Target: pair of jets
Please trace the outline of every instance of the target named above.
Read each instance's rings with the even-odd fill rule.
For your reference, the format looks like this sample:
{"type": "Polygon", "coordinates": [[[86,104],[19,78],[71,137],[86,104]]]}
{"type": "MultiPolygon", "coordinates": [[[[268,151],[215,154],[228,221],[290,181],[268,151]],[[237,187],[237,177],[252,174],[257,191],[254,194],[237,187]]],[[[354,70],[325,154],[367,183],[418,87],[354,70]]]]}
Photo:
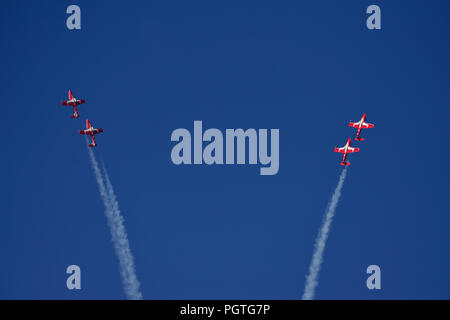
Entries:
{"type": "MultiPolygon", "coordinates": [[[[62,100],[62,105],[67,106],[72,106],[74,110],[74,114],[70,117],[73,118],[78,118],[79,116],[77,109],[77,106],[85,103],[85,99],[76,99],[73,95],[71,91],[72,90],[69,90],[68,95],[69,100],[63,101],[62,100]]],[[[94,134],[102,133],[103,129],[99,128],[95,128],[93,127],[88,119],[86,119],[86,129],[84,130],[80,130],[79,133],[83,135],[90,135],[92,139],[92,143],[91,143],[87,146],[92,147],[96,147],[97,145],[94,136],[96,135],[94,134]]]]}
{"type": "MultiPolygon", "coordinates": [[[[351,147],[351,138],[349,138],[345,146],[344,146],[340,148],[336,148],[335,147],[334,152],[344,153],[343,158],[341,163],[340,164],[345,166],[350,165],[350,162],[346,161],[346,158],[349,153],[359,152],[360,148],[357,148],[351,147]]],[[[349,126],[358,129],[357,134],[355,138],[355,140],[360,141],[364,141],[364,138],[360,137],[360,133],[362,129],[374,128],[374,124],[366,123],[365,120],[366,116],[365,112],[359,122],[351,122],[350,121],[349,126]]]]}

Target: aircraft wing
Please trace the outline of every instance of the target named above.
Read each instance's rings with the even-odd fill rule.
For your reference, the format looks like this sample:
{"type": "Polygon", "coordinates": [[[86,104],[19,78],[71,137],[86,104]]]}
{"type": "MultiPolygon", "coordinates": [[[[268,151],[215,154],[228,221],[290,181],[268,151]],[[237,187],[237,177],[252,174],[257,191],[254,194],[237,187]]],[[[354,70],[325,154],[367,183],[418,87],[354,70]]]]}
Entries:
{"type": "Polygon", "coordinates": [[[359,152],[360,149],[358,148],[349,147],[348,146],[347,151],[346,153],[350,153],[359,152]]]}
{"type": "Polygon", "coordinates": [[[62,105],[68,106],[72,106],[82,104],[86,103],[85,102],[85,100],[83,99],[79,100],[75,101],[77,102],[62,101],[62,105]]]}
{"type": "Polygon", "coordinates": [[[348,147],[346,151],[344,146],[340,148],[336,148],[335,147],[334,152],[345,153],[345,154],[350,153],[359,152],[360,149],[358,148],[348,147]]]}
{"type": "Polygon", "coordinates": [[[103,129],[99,128],[97,129],[93,129],[92,133],[95,134],[102,133],[103,131],[103,129]]]}
{"type": "MultiPolygon", "coordinates": [[[[375,126],[372,124],[363,122],[361,126],[362,130],[363,129],[373,128],[375,126]]],[[[351,122],[350,121],[349,126],[355,128],[359,128],[359,123],[357,122],[351,122]]]]}
{"type": "Polygon", "coordinates": [[[336,148],[335,147],[334,152],[345,153],[345,147],[340,147],[342,148],[336,148]]]}
{"type": "Polygon", "coordinates": [[[367,129],[368,128],[372,128],[375,126],[372,124],[363,122],[361,126],[361,128],[367,129]]]}

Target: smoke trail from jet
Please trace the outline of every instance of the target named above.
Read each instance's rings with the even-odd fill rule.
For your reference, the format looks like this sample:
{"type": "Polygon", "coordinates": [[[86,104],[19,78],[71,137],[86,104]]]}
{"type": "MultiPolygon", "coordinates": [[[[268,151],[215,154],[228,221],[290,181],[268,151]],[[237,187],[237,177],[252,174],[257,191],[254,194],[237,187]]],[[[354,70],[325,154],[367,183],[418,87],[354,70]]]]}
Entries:
{"type": "Polygon", "coordinates": [[[99,189],[101,197],[105,207],[105,216],[106,216],[112,239],[119,262],[122,280],[127,298],[133,300],[138,300],[143,298],[139,288],[140,284],[137,278],[135,271],[134,259],[130,247],[126,231],[124,225],[124,220],[120,212],[118,205],[111,183],[104,167],[105,179],[103,179],[101,171],[93,151],[89,148],[88,149],[89,155],[99,189]]]}
{"type": "Polygon", "coordinates": [[[302,299],[305,300],[314,300],[315,290],[318,284],[318,278],[322,262],[323,262],[323,254],[325,249],[326,243],[335,212],[341,193],[347,173],[347,166],[342,171],[337,185],[326,211],[323,222],[316,239],[314,251],[311,263],[309,267],[309,273],[306,278],[306,282],[302,299]]]}
{"type": "Polygon", "coordinates": [[[134,259],[130,247],[126,231],[124,225],[124,220],[119,209],[118,203],[111,183],[105,167],[103,164],[103,169],[106,186],[106,190],[109,196],[113,211],[113,215],[111,221],[114,225],[112,234],[117,253],[119,257],[121,274],[127,295],[130,299],[137,300],[142,299],[142,295],[139,289],[140,284],[137,278],[135,271],[134,259]]]}

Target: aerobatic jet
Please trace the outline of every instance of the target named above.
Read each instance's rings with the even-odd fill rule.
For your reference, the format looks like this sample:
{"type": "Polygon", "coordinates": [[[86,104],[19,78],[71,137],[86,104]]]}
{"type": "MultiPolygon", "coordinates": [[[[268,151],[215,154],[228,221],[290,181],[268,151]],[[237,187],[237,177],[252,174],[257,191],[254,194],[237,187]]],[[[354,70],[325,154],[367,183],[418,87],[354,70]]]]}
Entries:
{"type": "Polygon", "coordinates": [[[366,114],[364,113],[360,121],[358,122],[350,122],[349,125],[351,127],[356,128],[358,129],[357,134],[355,138],[355,140],[360,141],[364,141],[364,138],[360,137],[360,133],[362,129],[374,128],[374,124],[367,123],[365,122],[366,114]]]}
{"type": "Polygon", "coordinates": [[[350,137],[344,147],[334,149],[334,152],[344,153],[342,161],[340,164],[343,165],[350,165],[350,162],[346,161],[346,158],[349,153],[359,152],[360,149],[358,148],[351,147],[351,139],[350,137]]]}
{"type": "Polygon", "coordinates": [[[74,114],[70,117],[73,118],[78,118],[79,116],[79,115],[77,111],[77,106],[85,103],[85,100],[83,99],[76,99],[73,95],[70,89],[68,92],[68,94],[69,100],[63,101],[62,100],[62,105],[67,106],[72,106],[74,109],[74,114]]]}
{"type": "Polygon", "coordinates": [[[83,135],[90,135],[92,139],[92,143],[87,146],[91,147],[96,147],[97,145],[94,136],[95,134],[102,133],[103,131],[103,129],[99,128],[94,128],[91,124],[89,120],[87,118],[86,123],[86,129],[84,130],[80,130],[79,133],[83,135]]]}

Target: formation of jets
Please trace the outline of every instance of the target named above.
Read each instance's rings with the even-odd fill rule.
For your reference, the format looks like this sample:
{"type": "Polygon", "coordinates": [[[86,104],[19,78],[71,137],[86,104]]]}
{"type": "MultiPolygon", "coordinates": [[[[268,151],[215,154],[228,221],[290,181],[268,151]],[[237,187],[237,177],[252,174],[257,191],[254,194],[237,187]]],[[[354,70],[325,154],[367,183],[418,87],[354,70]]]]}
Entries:
{"type": "MultiPolygon", "coordinates": [[[[350,165],[350,162],[346,161],[347,156],[350,152],[351,153],[359,152],[360,148],[351,147],[351,138],[349,138],[346,144],[342,147],[338,148],[334,148],[334,152],[344,153],[343,158],[341,163],[340,164],[345,166],[350,165]]],[[[360,120],[361,121],[355,122],[350,122],[349,125],[350,127],[357,128],[357,134],[355,138],[355,140],[360,141],[364,141],[364,138],[360,137],[361,130],[364,129],[373,128],[374,124],[367,123],[365,122],[366,116],[365,112],[364,114],[360,120]]]]}
{"type": "MultiPolygon", "coordinates": [[[[68,91],[68,96],[69,100],[63,101],[62,100],[62,105],[67,106],[72,106],[74,110],[74,114],[70,116],[72,117],[70,118],[78,118],[79,116],[77,109],[77,106],[85,103],[85,99],[76,99],[73,95],[71,90],[68,91]]],[[[80,134],[85,135],[90,135],[93,142],[88,145],[90,147],[96,147],[97,145],[94,136],[99,133],[103,133],[103,129],[99,128],[95,128],[93,127],[88,119],[86,119],[86,129],[82,130],[79,131],[80,134]]]]}
{"type": "MultiPolygon", "coordinates": [[[[344,146],[340,147],[334,148],[334,152],[342,153],[344,154],[342,160],[340,164],[345,166],[350,165],[350,162],[346,161],[347,155],[351,153],[359,152],[360,148],[351,147],[351,138],[349,138],[344,146]]],[[[355,140],[360,141],[365,141],[360,135],[362,129],[374,128],[374,124],[365,123],[366,115],[365,112],[359,122],[350,122],[349,126],[357,129],[355,140]]],[[[90,135],[93,142],[88,145],[90,147],[96,147],[95,135],[103,132],[103,128],[94,128],[88,119],[86,119],[86,129],[81,130],[78,132],[82,135],[90,135]]],[[[68,100],[62,101],[62,105],[67,106],[72,106],[74,110],[74,114],[70,118],[78,118],[79,116],[77,109],[77,106],[85,103],[85,99],[78,99],[74,97],[70,89],[68,92],[68,100]]]]}

